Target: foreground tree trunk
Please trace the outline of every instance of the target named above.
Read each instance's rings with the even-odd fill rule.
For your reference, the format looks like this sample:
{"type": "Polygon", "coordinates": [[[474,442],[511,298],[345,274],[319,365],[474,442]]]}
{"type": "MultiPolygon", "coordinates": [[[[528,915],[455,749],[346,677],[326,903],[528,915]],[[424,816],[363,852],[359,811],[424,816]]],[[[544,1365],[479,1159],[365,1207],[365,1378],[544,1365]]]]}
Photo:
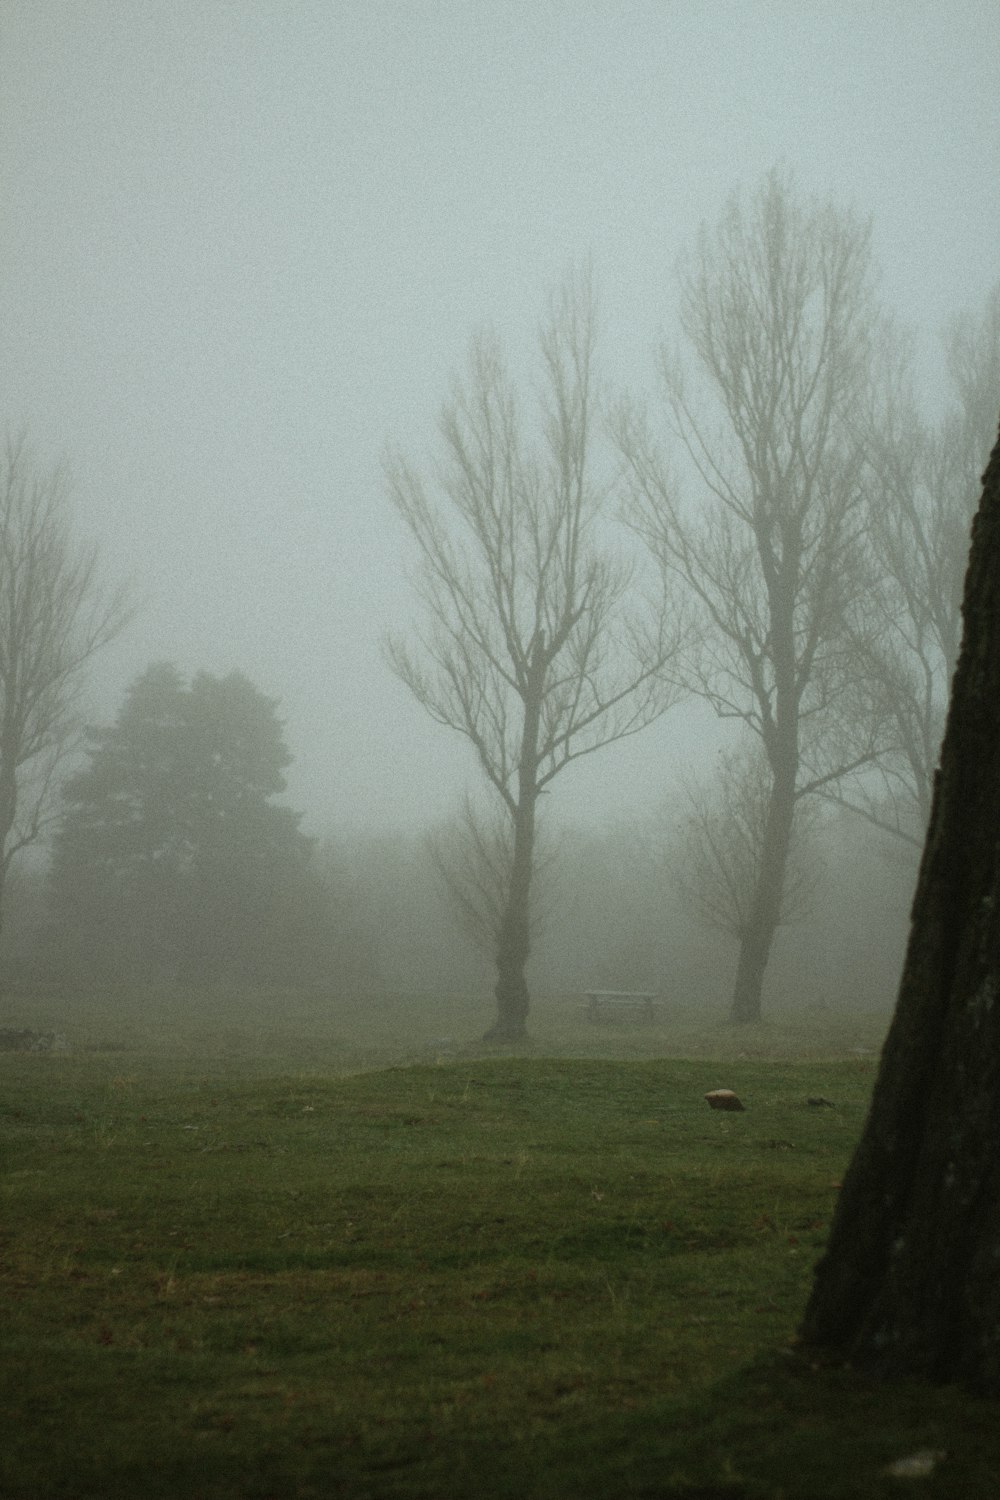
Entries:
{"type": "Polygon", "coordinates": [[[819,1266],[801,1331],[804,1342],[880,1373],[964,1382],[982,1390],[1000,1393],[1000,441],[987,468],[965,585],[963,644],[955,679],[895,1017],[885,1046],[869,1118],[843,1188],[826,1255],[819,1266]]]}

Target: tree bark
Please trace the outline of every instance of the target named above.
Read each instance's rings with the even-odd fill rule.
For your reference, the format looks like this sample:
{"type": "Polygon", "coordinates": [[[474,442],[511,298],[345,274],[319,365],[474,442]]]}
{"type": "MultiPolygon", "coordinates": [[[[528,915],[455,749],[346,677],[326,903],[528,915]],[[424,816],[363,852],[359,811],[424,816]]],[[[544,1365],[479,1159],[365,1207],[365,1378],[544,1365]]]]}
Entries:
{"type": "Polygon", "coordinates": [[[880,1373],[962,1382],[989,1392],[1000,1392],[1000,747],[1000,440],[987,467],[965,585],[963,645],[955,677],[929,829],[912,911],[911,931],[894,1018],[884,1050],[869,1117],[843,1187],[826,1254],[819,1265],[802,1327],[803,1342],[880,1373]]]}

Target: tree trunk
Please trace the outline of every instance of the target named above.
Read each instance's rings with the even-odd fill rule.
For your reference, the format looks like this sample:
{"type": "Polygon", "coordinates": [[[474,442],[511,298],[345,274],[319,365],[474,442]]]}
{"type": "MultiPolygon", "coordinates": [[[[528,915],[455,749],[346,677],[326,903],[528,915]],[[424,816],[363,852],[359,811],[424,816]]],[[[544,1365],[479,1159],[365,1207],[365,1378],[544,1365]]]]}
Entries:
{"type": "Polygon", "coordinates": [[[498,976],[495,991],[498,1019],[485,1036],[488,1041],[517,1041],[526,1038],[529,995],[525,972],[530,950],[530,899],[534,857],[534,797],[529,797],[527,804],[519,807],[515,823],[514,849],[507,902],[498,936],[497,955],[498,976]]]}
{"type": "Polygon", "coordinates": [[[931,818],[912,914],[911,931],[894,1019],[886,1043],[867,1124],[844,1183],[826,1254],[819,1265],[802,1328],[803,1341],[880,1373],[956,1381],[1000,1393],[1000,754],[1000,441],[987,468],[965,587],[963,647],[956,673],[931,818]]]}
{"type": "Polygon", "coordinates": [[[6,915],[6,892],[8,871],[12,855],[8,847],[15,821],[17,806],[16,757],[9,738],[5,735],[5,740],[0,756],[0,938],[2,936],[6,915]]]}
{"type": "Polygon", "coordinates": [[[734,1024],[754,1024],[761,1018],[763,984],[775,933],[779,924],[796,798],[796,765],[793,759],[790,767],[784,766],[774,775],[755,889],[746,925],[741,935],[739,955],[730,1008],[730,1021],[734,1024]]]}
{"type": "MultiPolygon", "coordinates": [[[[6,910],[5,906],[8,863],[6,859],[0,857],[0,946],[1,946],[6,923],[6,910]]],[[[0,969],[0,999],[6,995],[6,986],[3,979],[2,969],[0,969]]]]}
{"type": "Polygon", "coordinates": [[[532,642],[524,684],[524,713],[518,770],[518,795],[514,818],[514,843],[507,901],[497,938],[497,1021],[483,1039],[494,1041],[518,1041],[526,1038],[529,995],[525,972],[530,950],[530,902],[535,850],[535,817],[538,794],[538,744],[545,677],[549,662],[543,632],[537,631],[532,642]]]}

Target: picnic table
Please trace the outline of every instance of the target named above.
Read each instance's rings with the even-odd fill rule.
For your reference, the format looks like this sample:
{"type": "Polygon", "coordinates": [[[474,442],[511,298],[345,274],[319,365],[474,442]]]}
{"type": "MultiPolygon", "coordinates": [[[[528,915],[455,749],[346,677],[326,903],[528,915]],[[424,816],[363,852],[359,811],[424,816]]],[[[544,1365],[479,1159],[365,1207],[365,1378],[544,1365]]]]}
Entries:
{"type": "Polygon", "coordinates": [[[584,993],[588,1003],[588,1018],[595,1022],[608,1015],[617,1012],[638,1012],[642,1019],[652,1021],[654,1013],[653,1006],[657,996],[656,992],[632,991],[591,990],[584,993]]]}

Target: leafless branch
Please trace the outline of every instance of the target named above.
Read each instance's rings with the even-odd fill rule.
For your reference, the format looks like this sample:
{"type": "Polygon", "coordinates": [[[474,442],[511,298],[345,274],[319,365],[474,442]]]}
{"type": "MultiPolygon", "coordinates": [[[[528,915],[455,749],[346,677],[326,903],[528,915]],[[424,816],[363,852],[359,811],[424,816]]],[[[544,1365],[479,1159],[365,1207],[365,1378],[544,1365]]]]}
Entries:
{"type": "Polygon", "coordinates": [[[544,384],[537,430],[525,420],[495,339],[480,336],[473,343],[467,380],[457,385],[439,424],[445,449],[432,500],[424,480],[396,453],[387,457],[386,472],[390,497],[416,544],[425,624],[416,650],[400,638],[387,643],[388,662],[433,717],[467,736],[492,784],[515,798],[517,777],[525,770],[539,785],[546,784],[570,761],[637,731],[663,712],[678,692],[667,671],[678,647],[678,627],[669,610],[636,608],[635,564],[611,553],[601,536],[602,517],[608,510],[608,485],[599,478],[593,454],[596,430],[594,378],[595,310],[589,282],[574,280],[556,296],[540,338],[544,384]],[[536,717],[540,729],[529,748],[522,740],[526,718],[536,717]]]}
{"type": "Polygon", "coordinates": [[[124,589],[108,593],[100,586],[96,548],[75,541],[68,504],[68,477],[63,467],[43,472],[34,461],[23,434],[7,440],[0,475],[0,849],[4,871],[16,853],[39,838],[49,813],[57,769],[73,742],[77,726],[75,711],[78,694],[91,659],[123,629],[131,614],[124,589]]]}
{"type": "MultiPolygon", "coordinates": [[[[473,342],[466,379],[456,384],[440,420],[443,457],[430,485],[396,453],[385,461],[389,496],[415,543],[424,625],[414,646],[398,638],[387,645],[388,662],[433,717],[465,736],[506,808],[514,832],[506,903],[498,933],[498,969],[520,988],[529,944],[528,897],[532,877],[535,805],[540,794],[568,763],[640,730],[664,712],[680,692],[672,667],[686,627],[665,598],[645,605],[634,560],[615,552],[608,535],[615,476],[600,463],[595,380],[596,309],[589,274],[569,277],[552,299],[540,336],[541,389],[534,417],[525,416],[496,339],[482,335],[473,342]]],[[[480,848],[482,868],[494,868],[480,848]]],[[[480,902],[473,882],[468,899],[480,902]]]]}

